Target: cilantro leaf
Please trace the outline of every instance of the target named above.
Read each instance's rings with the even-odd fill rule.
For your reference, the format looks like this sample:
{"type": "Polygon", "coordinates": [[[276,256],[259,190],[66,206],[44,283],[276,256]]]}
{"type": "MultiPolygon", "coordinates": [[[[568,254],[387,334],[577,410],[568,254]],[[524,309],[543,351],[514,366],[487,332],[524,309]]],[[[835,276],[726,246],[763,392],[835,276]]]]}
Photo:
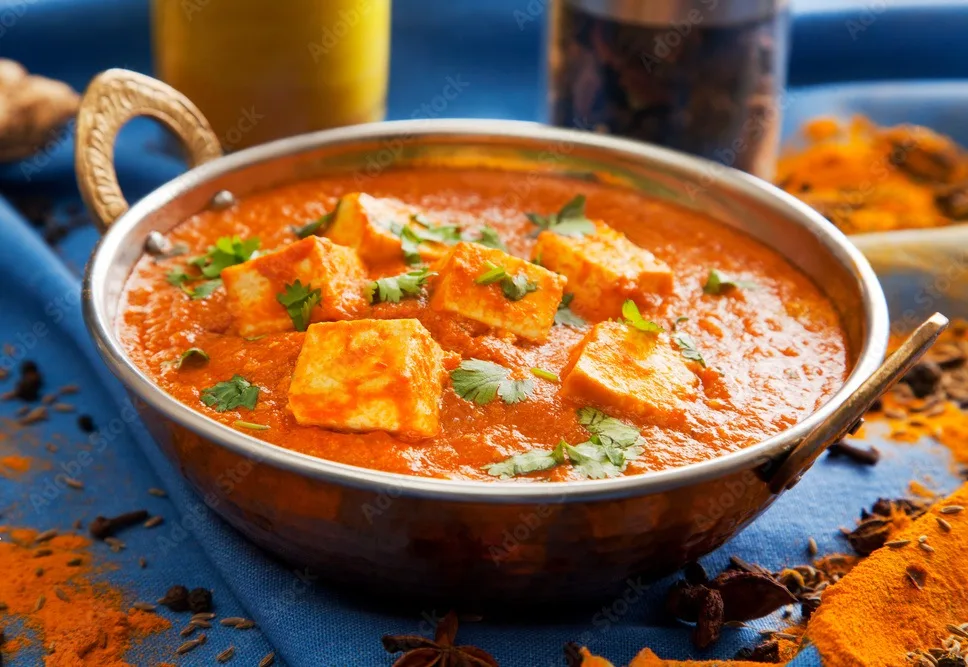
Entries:
{"type": "Polygon", "coordinates": [[[704,294],[716,295],[721,294],[730,289],[756,289],[758,286],[755,282],[751,281],[736,279],[729,276],[716,269],[710,269],[706,282],[703,287],[704,294]]]}
{"type": "Polygon", "coordinates": [[[196,347],[192,347],[184,351],[180,356],[177,362],[174,362],[174,369],[179,370],[188,363],[199,362],[207,362],[210,358],[206,352],[200,348],[196,347]]]}
{"type": "Polygon", "coordinates": [[[168,283],[174,286],[180,286],[193,279],[181,268],[175,268],[166,274],[166,279],[168,283]]]}
{"type": "Polygon", "coordinates": [[[475,239],[464,239],[477,243],[486,247],[507,251],[506,246],[495,229],[489,226],[485,226],[479,230],[479,236],[475,239]]]}
{"type": "Polygon", "coordinates": [[[637,306],[631,299],[625,301],[622,307],[622,315],[624,323],[646,333],[661,333],[664,329],[654,322],[643,318],[637,306]]]}
{"type": "Polygon", "coordinates": [[[523,273],[519,273],[513,277],[505,277],[501,282],[502,291],[505,297],[511,301],[518,301],[524,298],[528,294],[537,291],[538,287],[537,283],[528,279],[527,275],[523,273]]]}
{"type": "Polygon", "coordinates": [[[411,220],[414,225],[412,229],[415,235],[423,242],[433,242],[451,245],[456,243],[462,240],[460,229],[457,225],[434,225],[418,214],[411,215],[411,220]]]}
{"type": "Polygon", "coordinates": [[[389,302],[398,304],[403,296],[413,296],[419,294],[426,281],[437,274],[424,267],[399,275],[377,279],[369,284],[367,288],[368,300],[372,303],[389,302]]]}
{"type": "Polygon", "coordinates": [[[606,414],[592,407],[583,407],[577,411],[579,423],[585,427],[589,432],[598,437],[603,445],[614,445],[621,448],[627,448],[638,443],[641,437],[640,430],[606,414]]]}
{"type": "Polygon", "coordinates": [[[221,277],[199,282],[194,288],[189,287],[187,283],[183,283],[180,285],[182,289],[188,296],[194,300],[206,298],[212,294],[222,283],[221,277]]]}
{"type": "Polygon", "coordinates": [[[514,276],[510,276],[503,267],[489,261],[485,265],[486,271],[475,279],[475,283],[482,285],[489,285],[500,282],[503,294],[509,301],[519,301],[528,294],[538,290],[538,284],[529,279],[525,273],[520,273],[514,276]]]}
{"type": "Polygon", "coordinates": [[[401,246],[405,262],[412,265],[421,263],[422,259],[419,252],[419,246],[422,241],[410,225],[405,225],[395,224],[390,227],[390,231],[401,239],[401,246]]]}
{"type": "Polygon", "coordinates": [[[562,441],[552,450],[536,449],[512,456],[501,462],[483,466],[485,470],[490,475],[504,479],[551,469],[565,462],[564,441],[562,441]]]}
{"type": "Polygon", "coordinates": [[[595,224],[585,216],[585,207],[586,199],[584,195],[578,195],[569,201],[556,213],[545,216],[530,212],[525,214],[531,222],[541,229],[551,231],[560,235],[578,237],[595,233],[595,224]]]}
{"type": "Polygon", "coordinates": [[[586,321],[571,310],[570,305],[574,298],[574,294],[566,293],[562,297],[554,318],[554,323],[558,325],[579,328],[586,326],[586,321]]]}
{"type": "Polygon", "coordinates": [[[309,222],[304,225],[291,227],[292,231],[299,239],[303,239],[313,235],[318,235],[325,231],[331,225],[337,214],[341,200],[338,200],[333,210],[323,215],[317,219],[309,222]]]}
{"type": "Polygon", "coordinates": [[[203,277],[211,279],[219,277],[223,269],[249,260],[259,247],[261,241],[257,238],[243,240],[238,236],[218,238],[214,246],[210,246],[206,254],[191,259],[189,263],[199,268],[203,277]]]}
{"type": "Polygon", "coordinates": [[[253,385],[240,375],[234,375],[230,380],[217,383],[213,386],[205,389],[201,392],[200,399],[206,406],[213,407],[218,413],[243,407],[251,410],[255,408],[260,390],[258,386],[253,385]]]}
{"type": "Polygon", "coordinates": [[[524,400],[531,396],[534,390],[534,384],[531,379],[519,380],[510,379],[510,369],[495,363],[476,359],[469,359],[461,362],[457,369],[450,373],[454,390],[460,397],[481,405],[489,404],[498,395],[506,404],[513,404],[524,400]]]}
{"type": "Polygon", "coordinates": [[[574,446],[565,444],[564,449],[575,470],[584,477],[591,479],[600,479],[617,476],[622,472],[625,463],[624,454],[618,464],[610,460],[605,448],[592,442],[587,442],[574,446]]]}
{"type": "Polygon", "coordinates": [[[705,369],[706,363],[693,338],[688,333],[677,333],[672,337],[678,347],[682,356],[686,359],[697,362],[705,369]]]}
{"type": "Polygon", "coordinates": [[[296,331],[305,331],[309,325],[312,311],[321,301],[321,289],[313,289],[309,282],[305,286],[297,279],[293,284],[285,284],[285,291],[276,295],[277,300],[286,310],[292,321],[296,331]]]}

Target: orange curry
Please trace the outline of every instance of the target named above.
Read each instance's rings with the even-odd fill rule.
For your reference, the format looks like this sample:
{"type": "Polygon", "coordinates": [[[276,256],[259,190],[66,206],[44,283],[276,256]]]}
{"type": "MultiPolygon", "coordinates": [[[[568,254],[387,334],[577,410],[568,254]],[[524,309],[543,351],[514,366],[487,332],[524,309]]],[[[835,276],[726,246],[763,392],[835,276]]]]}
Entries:
{"type": "Polygon", "coordinates": [[[464,479],[578,480],[665,469],[715,457],[772,436],[807,416],[841,386],[848,369],[845,337],[834,309],[818,288],[774,251],[701,215],[615,187],[553,176],[529,177],[525,206],[509,207],[507,194],[520,176],[496,171],[415,169],[386,172],[365,180],[365,195],[351,177],[300,182],[249,196],[226,209],[199,213],[167,234],[170,249],[141,257],[129,279],[117,325],[126,351],[140,368],[178,400],[227,426],[295,451],[352,465],[415,475],[464,479]]]}

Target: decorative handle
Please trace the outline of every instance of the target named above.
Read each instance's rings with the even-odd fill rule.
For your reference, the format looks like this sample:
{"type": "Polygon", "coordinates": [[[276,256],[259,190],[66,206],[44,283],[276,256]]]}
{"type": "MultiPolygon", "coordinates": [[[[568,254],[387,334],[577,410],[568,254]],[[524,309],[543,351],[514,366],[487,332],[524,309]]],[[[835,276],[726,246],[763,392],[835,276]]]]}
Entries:
{"type": "Polygon", "coordinates": [[[123,69],[110,69],[96,76],[89,85],[81,100],[76,127],[75,166],[79,188],[86,206],[102,231],[128,210],[128,204],[120,190],[113,161],[115,138],[123,125],[136,116],[150,116],[160,121],[177,135],[187,150],[191,167],[222,156],[220,142],[208,122],[195,105],[179,92],[160,81],[139,73],[123,69]]]}
{"type": "Polygon", "coordinates": [[[903,376],[921,357],[947,327],[950,320],[939,313],[935,313],[917,328],[893,354],[842,404],[823,422],[807,435],[782,463],[769,480],[770,489],[775,494],[796,485],[802,475],[827,448],[832,443],[845,436],[862,417],[878,397],[903,376]]]}

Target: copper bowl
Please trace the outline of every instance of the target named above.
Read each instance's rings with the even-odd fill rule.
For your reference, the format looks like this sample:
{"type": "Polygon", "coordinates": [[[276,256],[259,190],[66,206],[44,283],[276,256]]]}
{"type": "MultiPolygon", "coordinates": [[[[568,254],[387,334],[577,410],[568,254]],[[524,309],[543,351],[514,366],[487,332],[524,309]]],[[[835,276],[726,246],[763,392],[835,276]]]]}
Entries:
{"type": "Polygon", "coordinates": [[[132,71],[112,70],[97,77],[85,94],[78,122],[77,169],[84,200],[107,229],[87,268],[84,293],[85,319],[103,360],[125,385],[159,445],[209,505],[246,536],[269,551],[331,580],[403,595],[448,596],[481,601],[598,598],[620,591],[628,578],[661,576],[717,548],[760,514],[831,443],[852,426],[883,388],[909,365],[945,325],[940,315],[922,327],[905,348],[882,366],[889,326],[884,296],[865,258],[817,213],[772,186],[740,172],[676,152],[626,140],[520,122],[469,120],[443,120],[378,123],[302,135],[221,157],[217,140],[198,109],[168,86],[132,71]],[[519,196],[526,198],[527,172],[588,174],[700,211],[763,242],[811,277],[837,305],[849,340],[851,374],[841,389],[809,418],[775,436],[737,452],[679,468],[606,480],[553,483],[473,482],[415,477],[354,467],[307,456],[262,441],[222,425],[172,398],[131,362],[118,340],[115,327],[123,285],[152,230],[166,231],[230,193],[241,196],[295,180],[335,173],[355,173],[363,182],[371,171],[418,165],[465,167],[483,163],[521,173],[519,196]],[[181,137],[197,166],[148,195],[129,210],[117,186],[111,155],[116,129],[136,114],[160,118],[181,137]]]}

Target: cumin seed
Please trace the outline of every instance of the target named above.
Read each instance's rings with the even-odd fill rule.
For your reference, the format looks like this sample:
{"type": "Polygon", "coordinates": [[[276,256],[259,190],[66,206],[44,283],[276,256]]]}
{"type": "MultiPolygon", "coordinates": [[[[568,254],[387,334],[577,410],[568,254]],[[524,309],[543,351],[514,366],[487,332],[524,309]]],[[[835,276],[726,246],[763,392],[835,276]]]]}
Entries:
{"type": "Polygon", "coordinates": [[[245,621],[246,619],[239,617],[227,617],[220,620],[220,625],[228,627],[235,627],[240,623],[245,621]]]}
{"type": "Polygon", "coordinates": [[[787,633],[777,632],[773,634],[773,639],[779,639],[791,641],[799,641],[799,638],[797,636],[787,633]]]}
{"type": "Polygon", "coordinates": [[[124,549],[126,545],[123,541],[117,538],[111,537],[104,538],[104,543],[108,544],[112,552],[118,553],[124,549]]]}
{"type": "Polygon", "coordinates": [[[945,507],[941,508],[940,513],[943,514],[956,514],[961,513],[964,509],[964,507],[959,505],[950,505],[945,507]]]}
{"type": "Polygon", "coordinates": [[[911,542],[911,540],[903,539],[901,540],[895,540],[885,543],[885,546],[894,549],[900,548],[909,545],[911,542]]]}
{"type": "Polygon", "coordinates": [[[185,642],[179,646],[176,650],[176,654],[181,655],[185,654],[193,650],[202,644],[198,639],[194,639],[185,642]]]}
{"type": "Polygon", "coordinates": [[[33,541],[36,544],[46,542],[55,537],[58,533],[57,529],[49,529],[36,535],[33,541]]]}
{"type": "Polygon", "coordinates": [[[924,544],[928,539],[926,535],[920,535],[918,538],[918,542],[924,544]]]}
{"type": "Polygon", "coordinates": [[[928,544],[924,542],[920,542],[918,547],[925,551],[931,553],[935,552],[934,548],[928,544]]]}
{"type": "Polygon", "coordinates": [[[84,559],[77,557],[70,560],[65,564],[70,567],[76,567],[82,565],[84,559]]]}
{"type": "Polygon", "coordinates": [[[61,395],[74,394],[78,393],[80,388],[77,384],[67,384],[58,389],[58,393],[61,395]]]}
{"type": "Polygon", "coordinates": [[[56,596],[64,602],[69,603],[70,599],[68,595],[59,587],[55,587],[54,592],[56,596]]]}
{"type": "Polygon", "coordinates": [[[73,405],[65,402],[57,402],[51,406],[53,410],[58,412],[65,413],[73,412],[75,409],[73,405]]]}
{"type": "Polygon", "coordinates": [[[937,522],[939,526],[943,532],[950,533],[952,529],[952,527],[950,523],[944,519],[940,517],[935,517],[937,522]]]}
{"type": "Polygon", "coordinates": [[[194,625],[199,628],[208,629],[212,627],[212,624],[208,620],[200,619],[197,619],[189,621],[194,625]]]}
{"type": "Polygon", "coordinates": [[[141,601],[137,601],[132,604],[132,608],[140,611],[147,612],[156,612],[156,606],[150,603],[141,601]]]}
{"type": "Polygon", "coordinates": [[[223,663],[228,662],[234,656],[235,650],[234,646],[230,646],[215,656],[218,663],[223,663]]]}
{"type": "Polygon", "coordinates": [[[143,527],[149,529],[157,526],[163,523],[164,519],[161,515],[157,515],[149,518],[143,523],[143,527]]]}
{"type": "Polygon", "coordinates": [[[271,652],[260,660],[257,667],[271,667],[275,662],[275,652],[271,652]]]}
{"type": "Polygon", "coordinates": [[[906,419],[907,415],[905,411],[897,409],[892,408],[888,408],[883,411],[884,416],[889,419],[896,420],[902,420],[906,419]]]}
{"type": "Polygon", "coordinates": [[[35,569],[35,576],[40,577],[44,575],[45,571],[43,567],[39,567],[35,569]]]}
{"type": "Polygon", "coordinates": [[[818,555],[819,551],[816,541],[813,537],[809,537],[807,543],[807,551],[810,556],[814,556],[818,555]]]}
{"type": "Polygon", "coordinates": [[[46,595],[41,594],[38,598],[33,608],[32,613],[39,612],[44,606],[46,602],[46,595]]]}
{"type": "Polygon", "coordinates": [[[76,490],[80,490],[84,489],[84,484],[80,481],[70,477],[64,476],[64,481],[67,486],[76,490]]]}
{"type": "Polygon", "coordinates": [[[41,405],[29,410],[20,420],[21,425],[30,425],[48,419],[48,411],[46,406],[41,405]]]}
{"type": "Polygon", "coordinates": [[[952,634],[957,635],[964,638],[968,638],[968,631],[959,626],[952,624],[948,624],[946,627],[948,631],[952,634]]]}
{"type": "Polygon", "coordinates": [[[54,552],[48,548],[42,548],[34,551],[33,556],[35,558],[39,558],[49,556],[54,552]]]}
{"type": "Polygon", "coordinates": [[[189,624],[182,629],[178,634],[182,637],[187,637],[193,634],[197,628],[195,624],[190,622],[189,624]]]}
{"type": "Polygon", "coordinates": [[[194,622],[195,621],[210,621],[215,618],[216,614],[211,612],[200,612],[193,615],[190,620],[194,622]]]}
{"type": "Polygon", "coordinates": [[[147,488],[147,493],[154,496],[159,497],[163,497],[161,498],[167,497],[167,493],[163,490],[159,488],[153,487],[148,489],[147,488]]]}

